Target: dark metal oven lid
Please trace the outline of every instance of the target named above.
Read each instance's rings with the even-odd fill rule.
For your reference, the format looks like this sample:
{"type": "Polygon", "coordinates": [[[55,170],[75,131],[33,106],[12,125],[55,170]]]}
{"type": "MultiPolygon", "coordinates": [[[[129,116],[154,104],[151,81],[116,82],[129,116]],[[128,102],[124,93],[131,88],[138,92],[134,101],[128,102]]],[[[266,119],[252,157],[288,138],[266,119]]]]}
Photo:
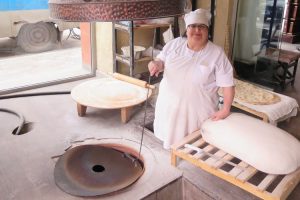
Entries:
{"type": "Polygon", "coordinates": [[[49,0],[50,16],[55,19],[58,19],[66,21],[84,22],[103,21],[117,21],[136,20],[156,18],[161,18],[165,17],[176,16],[184,14],[185,0],[49,0]]]}

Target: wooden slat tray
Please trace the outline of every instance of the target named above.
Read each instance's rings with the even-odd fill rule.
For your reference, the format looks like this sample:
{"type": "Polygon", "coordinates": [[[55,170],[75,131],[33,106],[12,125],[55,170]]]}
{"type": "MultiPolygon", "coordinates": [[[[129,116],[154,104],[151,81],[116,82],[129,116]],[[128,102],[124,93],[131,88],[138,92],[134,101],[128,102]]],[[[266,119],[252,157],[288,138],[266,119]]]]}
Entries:
{"type": "Polygon", "coordinates": [[[233,101],[232,106],[233,106],[244,111],[252,114],[260,118],[264,121],[268,123],[269,123],[269,118],[267,114],[262,112],[260,112],[245,106],[238,103],[239,102],[233,101]]]}
{"type": "Polygon", "coordinates": [[[177,166],[177,159],[183,159],[202,169],[239,187],[247,191],[260,198],[265,199],[279,200],[286,199],[287,197],[300,181],[300,169],[288,175],[279,175],[267,174],[256,169],[248,164],[221,150],[216,147],[205,142],[202,137],[200,131],[196,131],[185,138],[179,143],[172,146],[171,159],[172,165],[177,166]],[[191,145],[194,147],[202,149],[205,152],[199,152],[190,148],[185,144],[191,145]]]}

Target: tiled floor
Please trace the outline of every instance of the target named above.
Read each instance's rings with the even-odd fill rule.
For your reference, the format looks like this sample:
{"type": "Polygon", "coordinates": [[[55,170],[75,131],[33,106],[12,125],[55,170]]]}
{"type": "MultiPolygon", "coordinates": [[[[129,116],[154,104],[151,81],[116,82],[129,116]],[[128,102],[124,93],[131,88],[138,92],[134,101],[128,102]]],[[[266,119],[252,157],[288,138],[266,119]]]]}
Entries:
{"type": "MultiPolygon", "coordinates": [[[[295,117],[292,117],[290,120],[279,123],[278,122],[278,127],[282,128],[296,137],[300,140],[300,114],[298,113],[299,114],[295,117]]],[[[282,94],[295,98],[297,101],[299,105],[300,101],[300,72],[298,72],[296,76],[297,77],[295,83],[294,87],[290,86],[287,87],[282,93],[282,94]]]]}

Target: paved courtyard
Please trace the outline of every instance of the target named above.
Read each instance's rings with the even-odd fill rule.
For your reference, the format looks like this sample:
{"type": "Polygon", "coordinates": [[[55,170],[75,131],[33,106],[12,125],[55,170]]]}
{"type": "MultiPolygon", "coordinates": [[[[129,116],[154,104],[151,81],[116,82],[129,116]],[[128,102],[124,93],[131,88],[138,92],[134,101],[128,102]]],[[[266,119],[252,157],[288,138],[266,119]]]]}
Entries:
{"type": "Polygon", "coordinates": [[[51,51],[39,53],[26,53],[16,46],[16,40],[9,38],[0,38],[0,94],[8,90],[32,86],[39,84],[45,84],[47,83],[79,76],[89,74],[91,73],[91,69],[83,66],[82,67],[81,45],[80,41],[72,38],[67,38],[68,34],[66,33],[61,43],[62,44],[57,44],[57,48],[51,51]]]}

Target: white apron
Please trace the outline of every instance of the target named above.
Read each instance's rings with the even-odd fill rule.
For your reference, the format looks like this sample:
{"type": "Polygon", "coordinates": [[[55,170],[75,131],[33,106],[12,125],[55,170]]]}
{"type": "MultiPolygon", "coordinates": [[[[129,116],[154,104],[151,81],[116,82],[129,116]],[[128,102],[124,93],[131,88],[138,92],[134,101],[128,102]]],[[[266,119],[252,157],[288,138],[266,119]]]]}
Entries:
{"type": "Polygon", "coordinates": [[[170,56],[166,59],[163,79],[160,84],[159,93],[156,104],[154,124],[154,135],[164,142],[164,148],[169,149],[171,145],[183,139],[184,137],[200,128],[202,123],[207,119],[212,116],[213,113],[217,111],[218,105],[217,87],[215,81],[208,83],[208,79],[213,73],[209,67],[201,64],[201,56],[182,56],[173,51],[170,56]]]}

